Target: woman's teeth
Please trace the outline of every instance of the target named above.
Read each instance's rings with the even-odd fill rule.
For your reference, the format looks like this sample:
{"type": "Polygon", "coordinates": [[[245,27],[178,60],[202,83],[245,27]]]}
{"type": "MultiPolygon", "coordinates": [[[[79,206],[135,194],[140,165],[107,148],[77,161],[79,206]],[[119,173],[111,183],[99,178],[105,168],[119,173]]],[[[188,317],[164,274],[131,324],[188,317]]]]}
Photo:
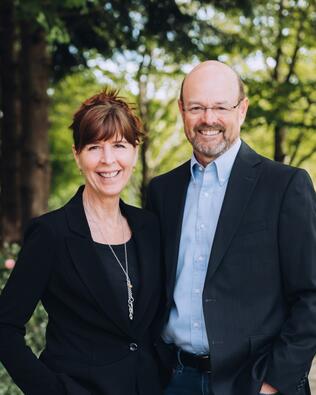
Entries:
{"type": "Polygon", "coordinates": [[[99,173],[100,175],[101,176],[105,178],[112,178],[118,175],[119,171],[120,170],[116,170],[118,171],[106,172],[99,173]]]}

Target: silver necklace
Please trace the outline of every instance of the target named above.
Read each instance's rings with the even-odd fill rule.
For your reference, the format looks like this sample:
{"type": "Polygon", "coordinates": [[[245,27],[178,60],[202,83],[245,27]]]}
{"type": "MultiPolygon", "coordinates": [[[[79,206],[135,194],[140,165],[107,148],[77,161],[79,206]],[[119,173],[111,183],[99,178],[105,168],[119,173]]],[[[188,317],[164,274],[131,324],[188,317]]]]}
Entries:
{"type": "MultiPolygon", "coordinates": [[[[126,277],[127,290],[128,298],[127,304],[128,304],[129,319],[133,321],[134,309],[134,304],[133,306],[134,300],[132,290],[133,287],[129,276],[128,259],[127,253],[126,242],[124,242],[125,263],[126,268],[125,270],[123,266],[116,254],[111,245],[107,241],[107,244],[109,247],[111,251],[126,277]]],[[[122,220],[121,218],[121,223],[123,236],[123,240],[125,239],[124,236],[124,232],[122,220]]]]}
{"type": "MultiPolygon", "coordinates": [[[[92,220],[91,215],[90,216],[90,221],[96,224],[98,229],[116,260],[124,274],[126,279],[127,291],[127,299],[128,311],[129,319],[133,321],[134,311],[134,299],[132,291],[133,286],[129,276],[129,271],[127,251],[126,242],[124,242],[125,267],[122,264],[111,245],[112,244],[109,244],[102,230],[97,221],[92,220]]],[[[123,240],[125,240],[124,227],[123,228],[122,213],[120,217],[121,226],[122,230],[123,240]]],[[[85,206],[87,213],[89,213],[89,210],[87,210],[87,202],[85,202],[84,206],[85,206]]]]}

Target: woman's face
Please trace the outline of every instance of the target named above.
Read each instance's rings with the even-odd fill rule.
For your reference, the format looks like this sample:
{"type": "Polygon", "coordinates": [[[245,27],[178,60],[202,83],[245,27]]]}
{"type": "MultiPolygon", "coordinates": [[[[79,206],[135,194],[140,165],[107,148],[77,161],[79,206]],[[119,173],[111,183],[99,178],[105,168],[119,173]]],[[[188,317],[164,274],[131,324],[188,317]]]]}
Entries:
{"type": "Polygon", "coordinates": [[[137,160],[137,153],[138,149],[119,136],[115,136],[107,141],[101,141],[84,146],[81,152],[77,153],[73,147],[75,158],[78,166],[85,178],[86,188],[102,197],[118,197],[120,193],[127,183],[131,175],[137,160]]]}

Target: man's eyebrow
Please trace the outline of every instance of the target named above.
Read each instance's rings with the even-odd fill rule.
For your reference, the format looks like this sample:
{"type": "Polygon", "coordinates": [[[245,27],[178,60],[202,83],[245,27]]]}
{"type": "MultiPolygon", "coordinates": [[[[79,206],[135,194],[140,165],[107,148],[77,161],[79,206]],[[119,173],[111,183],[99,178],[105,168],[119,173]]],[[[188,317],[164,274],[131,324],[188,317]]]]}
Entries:
{"type": "Polygon", "coordinates": [[[201,102],[199,101],[188,101],[188,105],[198,105],[202,106],[201,102]]]}
{"type": "MultiPolygon", "coordinates": [[[[229,104],[228,100],[224,100],[222,101],[215,101],[214,100],[213,105],[222,105],[226,104],[225,105],[229,104]]],[[[193,101],[188,101],[188,105],[194,105],[194,104],[203,106],[203,105],[200,101],[194,100],[195,101],[191,100],[193,101]]]]}

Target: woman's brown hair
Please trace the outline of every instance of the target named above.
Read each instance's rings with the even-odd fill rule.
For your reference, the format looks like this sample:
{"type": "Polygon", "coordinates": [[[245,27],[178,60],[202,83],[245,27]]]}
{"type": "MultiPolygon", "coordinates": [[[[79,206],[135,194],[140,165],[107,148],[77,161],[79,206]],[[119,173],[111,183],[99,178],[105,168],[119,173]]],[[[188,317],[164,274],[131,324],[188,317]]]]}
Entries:
{"type": "Polygon", "coordinates": [[[135,147],[140,144],[143,134],[141,120],[135,115],[134,110],[124,99],[118,96],[118,91],[106,88],[101,92],[89,98],[82,103],[80,107],[75,113],[73,117],[73,121],[70,127],[73,133],[74,147],[79,154],[86,145],[99,141],[104,141],[116,136],[120,139],[124,138],[135,147]]]}

